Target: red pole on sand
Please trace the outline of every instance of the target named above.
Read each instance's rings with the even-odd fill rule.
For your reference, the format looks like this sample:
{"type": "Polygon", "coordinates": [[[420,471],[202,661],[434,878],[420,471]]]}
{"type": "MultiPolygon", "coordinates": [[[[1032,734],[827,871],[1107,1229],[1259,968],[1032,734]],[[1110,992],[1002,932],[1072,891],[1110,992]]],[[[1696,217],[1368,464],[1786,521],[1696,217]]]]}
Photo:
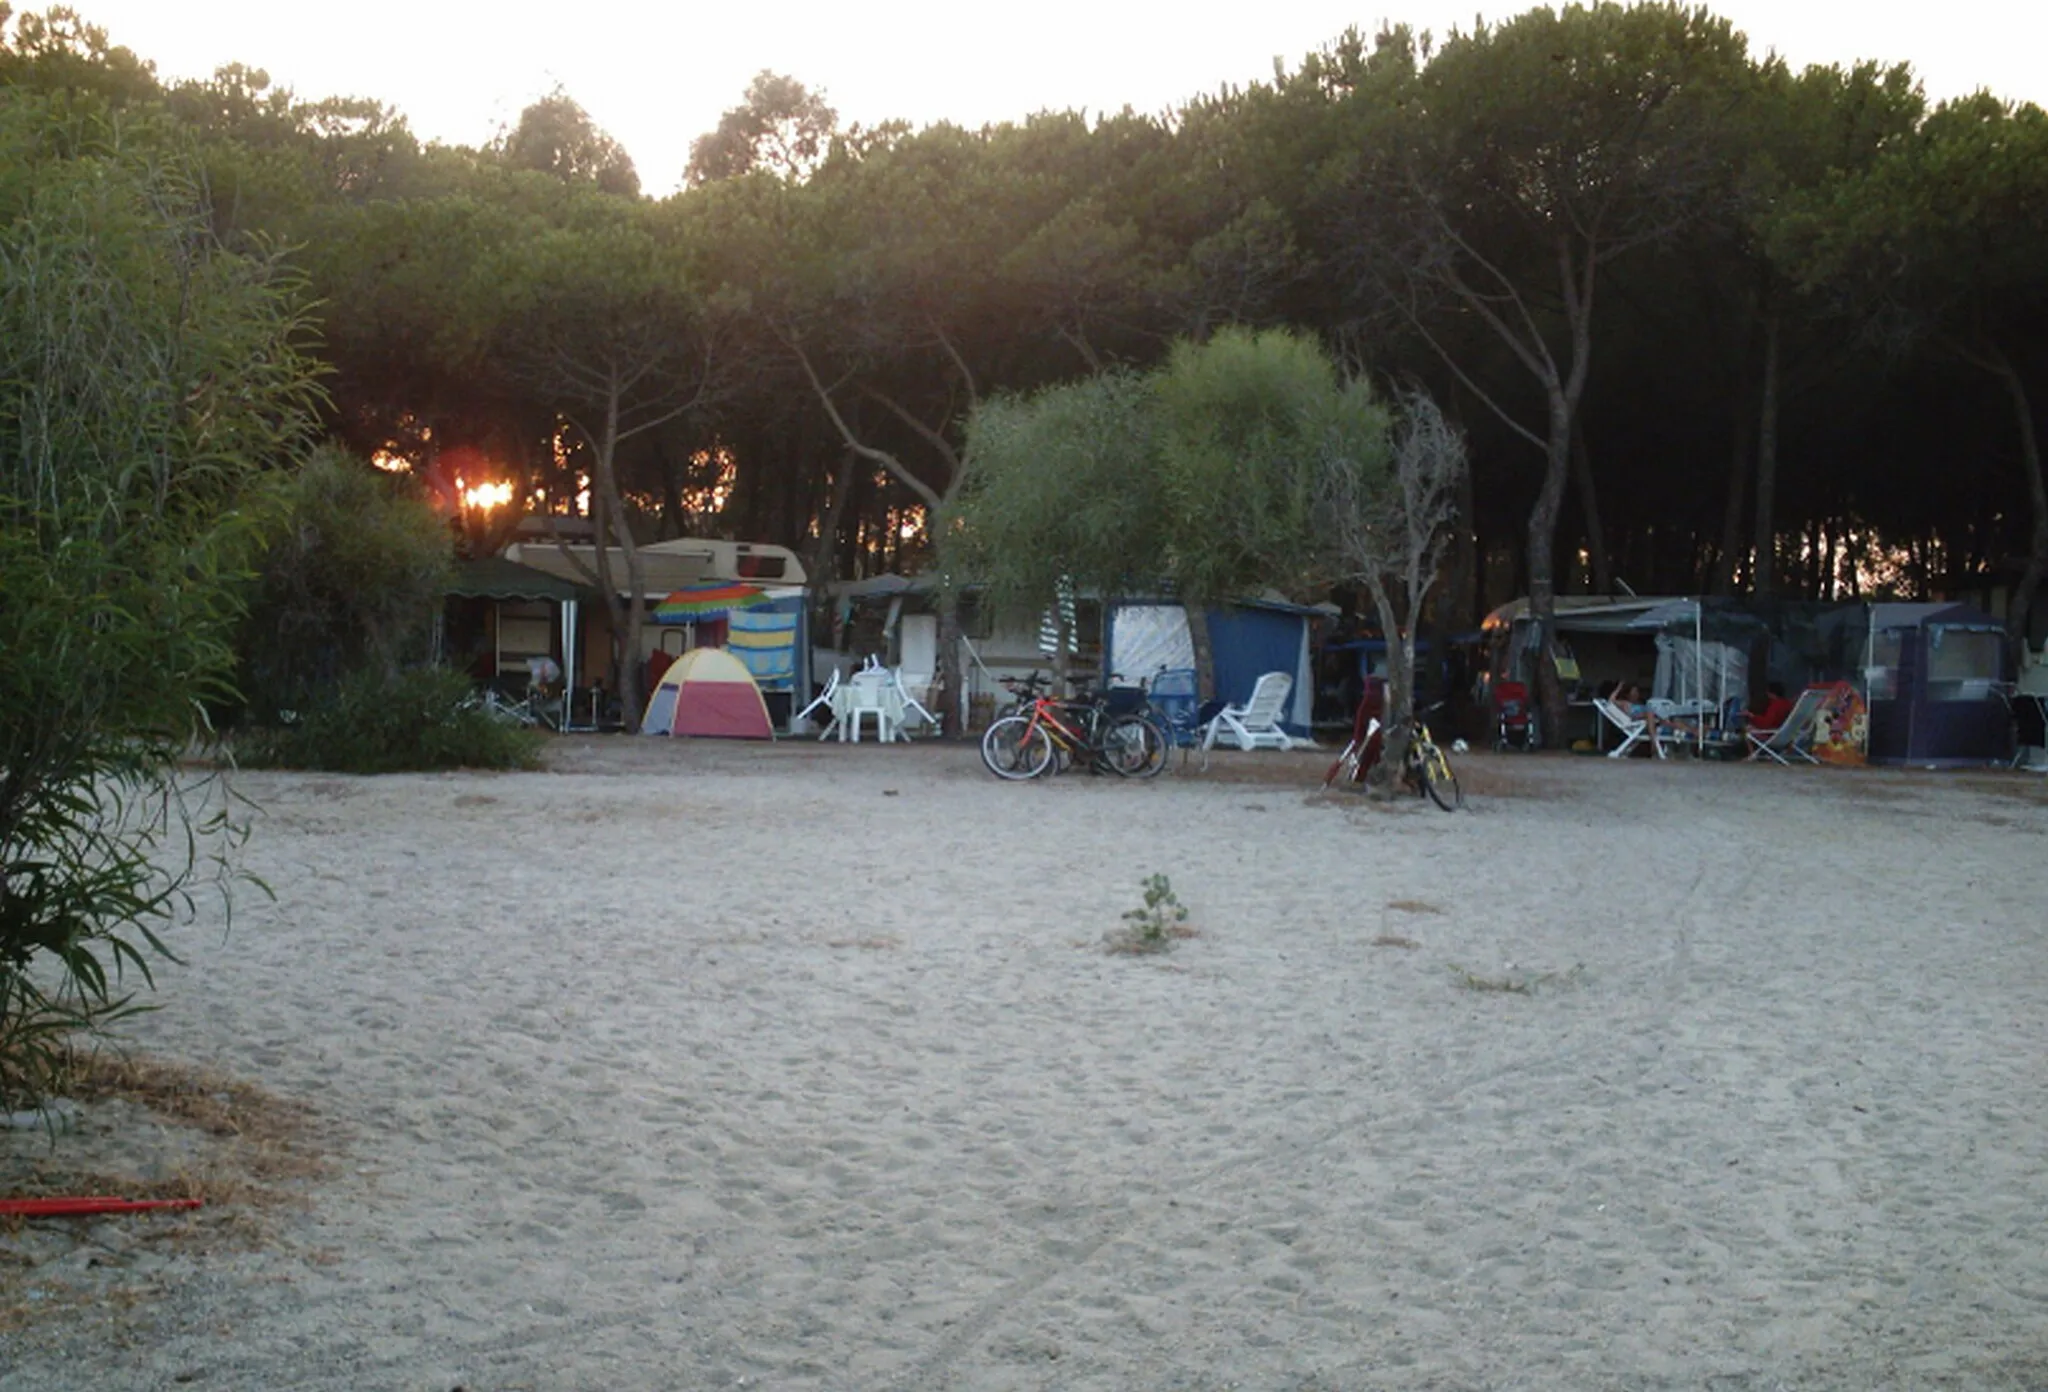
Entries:
{"type": "Polygon", "coordinates": [[[147,1200],[132,1200],[115,1197],[53,1197],[46,1198],[0,1199],[0,1216],[84,1216],[100,1214],[139,1212],[166,1209],[191,1209],[201,1207],[203,1200],[196,1198],[147,1200]]]}

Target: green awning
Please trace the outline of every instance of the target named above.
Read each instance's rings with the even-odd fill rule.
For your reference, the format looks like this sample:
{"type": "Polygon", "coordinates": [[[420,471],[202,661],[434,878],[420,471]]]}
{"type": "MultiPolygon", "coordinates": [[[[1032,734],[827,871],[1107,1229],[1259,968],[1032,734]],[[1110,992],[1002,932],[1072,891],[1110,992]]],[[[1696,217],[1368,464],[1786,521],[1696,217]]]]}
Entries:
{"type": "Polygon", "coordinates": [[[459,562],[445,593],[452,597],[565,602],[588,597],[588,593],[582,586],[539,570],[497,556],[459,562]]]}

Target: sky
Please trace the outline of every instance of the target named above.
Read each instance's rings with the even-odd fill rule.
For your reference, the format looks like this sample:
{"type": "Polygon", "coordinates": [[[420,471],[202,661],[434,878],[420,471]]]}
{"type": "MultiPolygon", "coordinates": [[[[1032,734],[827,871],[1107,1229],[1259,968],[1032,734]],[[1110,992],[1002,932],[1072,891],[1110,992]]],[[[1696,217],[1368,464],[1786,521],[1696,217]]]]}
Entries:
{"type": "MultiPolygon", "coordinates": [[[[1371,31],[1390,19],[1442,35],[1474,18],[1506,19],[1530,6],[1477,10],[1469,0],[1260,0],[1229,5],[1171,0],[888,0],[709,5],[685,0],[356,0],[338,7],[260,0],[69,0],[83,17],[156,66],[161,79],[204,78],[229,61],[264,70],[303,99],[369,96],[399,110],[419,138],[473,145],[489,141],[530,103],[560,86],[629,151],[649,194],[676,188],[693,139],[711,130],[762,68],[787,74],[822,92],[846,123],[953,121],[970,127],[1052,109],[1160,111],[1222,87],[1271,78],[1276,58],[1290,66],[1352,25],[1371,31]]],[[[2048,5],[2038,0],[1725,0],[1709,7],[1748,34],[1752,53],[1776,52],[1795,64],[1909,61],[1934,101],[1983,89],[2048,106],[2048,5]]],[[[18,0],[16,10],[45,8],[35,0],[18,0]]]]}

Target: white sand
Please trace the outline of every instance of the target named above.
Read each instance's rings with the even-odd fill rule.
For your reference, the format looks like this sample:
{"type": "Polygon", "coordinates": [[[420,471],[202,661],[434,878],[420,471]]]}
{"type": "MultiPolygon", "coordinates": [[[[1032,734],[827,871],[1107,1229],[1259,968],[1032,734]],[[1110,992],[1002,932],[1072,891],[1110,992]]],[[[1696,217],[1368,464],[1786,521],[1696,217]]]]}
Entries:
{"type": "Polygon", "coordinates": [[[595,739],[561,744],[549,774],[371,779],[245,774],[239,785],[265,809],[248,857],[278,900],[245,899],[232,935],[191,931],[139,1040],[312,1103],[343,1141],[340,1169],[264,1251],[63,1263],[65,1277],[145,1290],[135,1308],[59,1315],[0,1338],[0,1388],[430,1389],[2010,1388],[2048,1387],[2048,786],[2011,777],[1473,757],[1468,814],[1313,795],[1317,758],[1237,755],[1207,777],[1001,785],[963,748],[749,747],[595,739]],[[1110,956],[1099,945],[1152,871],[1167,872],[1201,934],[1160,959],[1110,956]],[[1550,978],[1529,995],[1469,990],[1452,967],[1483,977],[1550,978]]]}

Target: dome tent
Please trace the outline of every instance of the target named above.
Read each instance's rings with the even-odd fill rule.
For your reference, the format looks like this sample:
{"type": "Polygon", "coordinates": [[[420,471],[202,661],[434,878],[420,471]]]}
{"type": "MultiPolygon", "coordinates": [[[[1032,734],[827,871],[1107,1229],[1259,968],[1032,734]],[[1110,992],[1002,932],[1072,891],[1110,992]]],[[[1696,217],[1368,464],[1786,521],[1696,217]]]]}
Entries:
{"type": "Polygon", "coordinates": [[[667,668],[651,695],[641,727],[642,734],[748,739],[773,739],[773,730],[760,689],[744,664],[730,653],[718,648],[696,648],[685,653],[667,668]]]}

